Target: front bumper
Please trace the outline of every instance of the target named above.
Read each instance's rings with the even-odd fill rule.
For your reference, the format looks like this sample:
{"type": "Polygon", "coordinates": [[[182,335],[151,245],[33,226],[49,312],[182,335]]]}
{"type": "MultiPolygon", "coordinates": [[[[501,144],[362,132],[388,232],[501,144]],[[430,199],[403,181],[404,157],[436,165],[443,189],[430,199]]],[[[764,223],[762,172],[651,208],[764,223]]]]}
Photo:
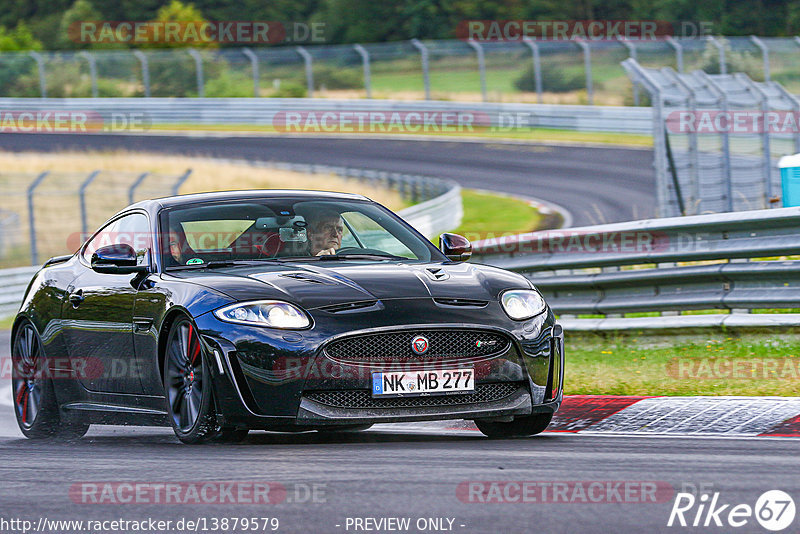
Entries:
{"type": "Polygon", "coordinates": [[[369,331],[423,328],[479,328],[502,332],[511,339],[510,349],[476,364],[476,388],[488,385],[513,383],[516,387],[508,395],[479,402],[462,402],[439,405],[403,406],[341,405],[320,401],[318,393],[335,391],[369,393],[371,371],[381,370],[333,362],[320,350],[327,341],[339,334],[323,328],[298,334],[243,327],[221,323],[209,313],[198,320],[198,325],[210,349],[220,355],[221,373],[216,364],[214,370],[219,412],[225,424],[258,428],[312,427],[330,425],[461,419],[501,418],[556,411],[561,402],[563,378],[563,333],[549,312],[537,325],[513,323],[509,330],[507,318],[503,318],[505,328],[469,323],[423,323],[399,326],[395,323],[379,326],[369,331]],[[303,362],[302,366],[286,365],[289,360],[303,362]]]}

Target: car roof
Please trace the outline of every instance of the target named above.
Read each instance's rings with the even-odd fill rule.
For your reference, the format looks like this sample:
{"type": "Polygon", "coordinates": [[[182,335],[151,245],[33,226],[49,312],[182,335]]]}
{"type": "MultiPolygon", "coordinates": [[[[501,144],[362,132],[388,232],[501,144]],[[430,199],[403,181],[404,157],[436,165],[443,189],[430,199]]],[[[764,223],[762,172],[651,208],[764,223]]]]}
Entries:
{"type": "Polygon", "coordinates": [[[359,194],[309,190],[293,190],[264,189],[258,190],[223,191],[198,193],[166,197],[141,201],[126,209],[143,208],[149,211],[156,209],[192,204],[205,201],[248,200],[290,197],[301,197],[311,199],[322,199],[361,200],[371,201],[368,197],[359,194]]]}

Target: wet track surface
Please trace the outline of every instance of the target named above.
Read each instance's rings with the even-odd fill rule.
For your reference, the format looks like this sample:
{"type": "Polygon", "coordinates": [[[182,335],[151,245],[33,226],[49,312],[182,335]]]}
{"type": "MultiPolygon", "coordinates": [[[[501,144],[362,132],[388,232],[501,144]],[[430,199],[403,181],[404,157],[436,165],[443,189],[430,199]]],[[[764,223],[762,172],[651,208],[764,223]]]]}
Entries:
{"type": "MultiPolygon", "coordinates": [[[[93,427],[85,438],[73,444],[35,443],[21,437],[11,411],[8,381],[4,376],[0,421],[0,498],[0,518],[79,520],[172,520],[206,518],[278,517],[281,532],[354,532],[353,524],[347,529],[347,518],[410,517],[410,532],[418,532],[416,521],[421,518],[449,518],[454,532],[650,532],[683,530],[666,527],[677,490],[701,487],[720,494],[720,503],[753,504],[764,491],[778,489],[800,496],[800,440],[782,438],[762,439],[670,438],[619,436],[613,437],[551,433],[519,440],[488,440],[473,431],[429,429],[422,425],[379,425],[366,432],[342,434],[285,434],[253,432],[242,445],[182,446],[166,428],[93,427]],[[597,494],[614,502],[592,502],[571,490],[565,502],[479,502],[477,495],[457,491],[466,483],[488,481],[544,482],[581,481],[586,488],[593,481],[634,483],[645,481],[660,484],[655,501],[620,503],[614,492],[597,494]],[[140,484],[226,482],[269,485],[276,502],[253,504],[250,492],[236,503],[196,504],[188,492],[178,495],[189,503],[152,502],[152,497],[121,505],[94,488],[118,488],[101,482],[127,482],[140,484]],[[92,503],[93,495],[107,504],[92,503]]],[[[0,333],[0,357],[8,357],[8,333],[0,333]]],[[[765,532],[753,519],[737,532],[765,532]]],[[[521,500],[521,493],[511,492],[510,500],[521,500]]]]}
{"type": "Polygon", "coordinates": [[[453,179],[465,187],[487,189],[539,198],[561,205],[572,213],[574,226],[641,219],[653,216],[655,204],[655,181],[652,163],[652,151],[639,149],[555,146],[483,142],[413,141],[360,138],[337,139],[329,137],[236,136],[214,137],[54,134],[4,134],[0,139],[0,149],[16,151],[24,150],[49,151],[64,149],[79,150],[127,150],[210,156],[239,159],[348,166],[453,179]]]}

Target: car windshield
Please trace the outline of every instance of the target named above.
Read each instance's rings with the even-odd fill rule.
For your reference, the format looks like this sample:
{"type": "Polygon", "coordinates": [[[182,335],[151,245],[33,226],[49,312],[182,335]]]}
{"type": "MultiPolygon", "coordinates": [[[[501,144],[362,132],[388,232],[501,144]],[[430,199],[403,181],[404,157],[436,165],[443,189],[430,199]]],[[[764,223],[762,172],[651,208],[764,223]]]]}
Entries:
{"type": "Polygon", "coordinates": [[[215,202],[165,210],[160,217],[162,241],[161,245],[162,263],[166,268],[180,268],[227,265],[221,262],[282,261],[343,261],[354,260],[370,262],[396,260],[428,262],[445,260],[438,250],[412,230],[390,211],[373,202],[360,200],[289,198],[274,198],[240,201],[215,202]]]}

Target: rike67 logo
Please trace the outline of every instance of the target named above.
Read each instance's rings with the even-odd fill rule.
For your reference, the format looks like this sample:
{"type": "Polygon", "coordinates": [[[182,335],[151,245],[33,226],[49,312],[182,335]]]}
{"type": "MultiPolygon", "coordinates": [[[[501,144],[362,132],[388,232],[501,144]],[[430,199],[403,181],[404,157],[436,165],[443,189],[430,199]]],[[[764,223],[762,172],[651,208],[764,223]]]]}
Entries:
{"type": "Polygon", "coordinates": [[[712,494],[704,493],[697,497],[693,494],[681,492],[677,494],[667,523],[667,527],[677,526],[688,527],[709,526],[738,528],[752,523],[753,518],[765,529],[776,532],[784,530],[793,524],[796,513],[795,503],[790,495],[780,490],[770,490],[758,497],[754,506],[744,503],[737,504],[725,503],[720,500],[720,493],[716,491],[712,494]]]}

